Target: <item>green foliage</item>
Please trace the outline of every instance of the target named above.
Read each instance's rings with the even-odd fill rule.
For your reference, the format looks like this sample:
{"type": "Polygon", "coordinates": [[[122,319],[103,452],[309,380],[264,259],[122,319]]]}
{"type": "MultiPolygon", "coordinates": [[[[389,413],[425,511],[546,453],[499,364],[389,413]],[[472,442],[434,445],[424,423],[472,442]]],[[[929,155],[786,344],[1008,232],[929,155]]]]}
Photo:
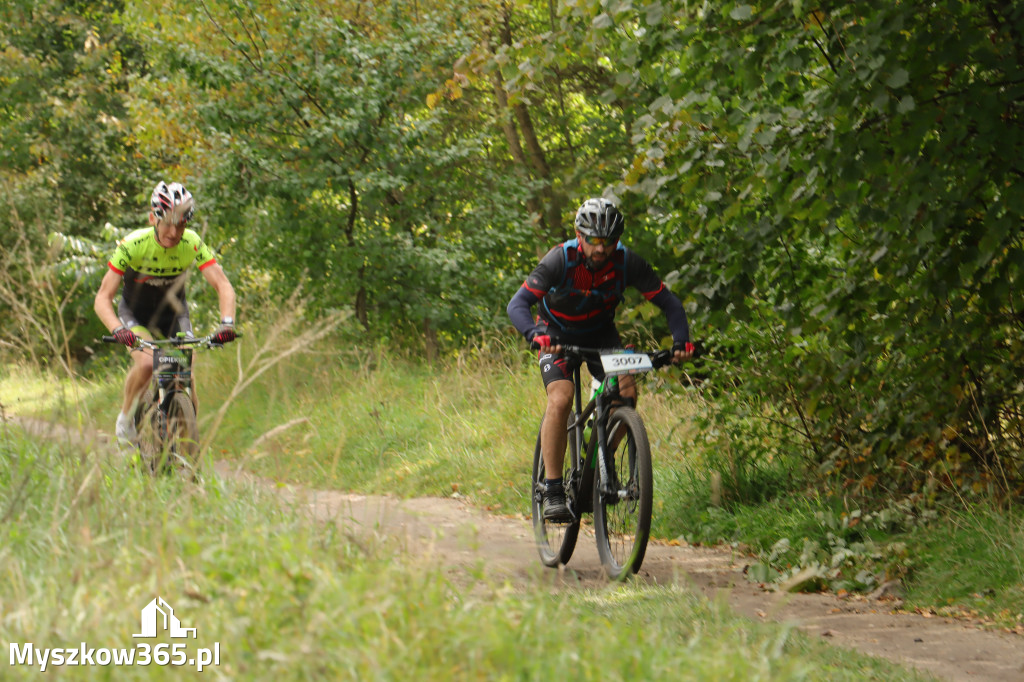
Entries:
{"type": "Polygon", "coordinates": [[[92,333],[100,328],[92,312],[92,294],[98,281],[92,272],[65,268],[58,262],[65,258],[48,238],[53,231],[88,242],[100,237],[100,226],[109,221],[137,219],[140,195],[147,184],[145,159],[137,155],[129,111],[131,78],[145,68],[142,50],[121,21],[122,1],[104,0],[63,3],[14,0],[0,7],[0,121],[0,228],[0,263],[4,274],[0,278],[0,334],[4,339],[2,352],[69,364],[84,357],[92,333]]]}
{"type": "MultiPolygon", "coordinates": [[[[529,445],[536,434],[536,419],[522,416],[542,413],[542,394],[531,375],[497,395],[492,390],[494,383],[514,371],[521,376],[519,358],[504,340],[484,342],[456,355],[442,358],[436,366],[424,366],[385,349],[349,350],[330,340],[313,355],[289,359],[261,378],[244,400],[231,409],[214,446],[245,462],[246,467],[265,476],[325,487],[403,495],[460,496],[515,515],[527,509],[522,482],[529,479],[529,445]],[[296,376],[305,377],[300,385],[288,378],[296,376]],[[323,357],[338,358],[325,365],[323,357]]],[[[232,379],[232,369],[217,357],[204,371],[204,401],[215,401],[232,379]]]]}
{"type": "MultiPolygon", "coordinates": [[[[507,275],[527,231],[520,210],[507,199],[525,191],[488,161],[487,139],[444,110],[427,106],[427,97],[442,81],[467,41],[446,7],[418,15],[415,21],[383,11],[346,17],[325,4],[291,3],[244,16],[240,4],[209,3],[207,16],[188,15],[174,34],[173,49],[166,49],[167,28],[152,26],[147,37],[163,68],[186,76],[174,89],[192,100],[204,136],[217,142],[221,152],[206,161],[209,176],[201,182],[219,232],[240,234],[231,256],[246,267],[270,274],[274,293],[290,292],[298,282],[307,282],[321,310],[351,306],[365,327],[381,335],[442,334],[462,341],[467,331],[495,325],[501,310],[485,301],[507,275]],[[191,28],[195,23],[207,27],[201,37],[191,28]]],[[[172,5],[163,16],[178,14],[179,6],[172,5]]]]}
{"type": "Polygon", "coordinates": [[[41,229],[25,230],[7,235],[6,244],[0,243],[0,294],[5,314],[0,320],[3,341],[0,345],[0,356],[6,360],[31,358],[38,366],[58,362],[68,370],[85,355],[84,349],[96,332],[104,331],[92,311],[92,298],[82,294],[93,283],[98,284],[94,258],[95,245],[88,239],[69,237],[53,237],[47,245],[41,229]],[[62,242],[78,247],[81,255],[64,256],[62,242]]]}
{"type": "Polygon", "coordinates": [[[5,27],[0,43],[0,174],[5,190],[0,200],[0,243],[10,246],[9,238],[20,224],[41,224],[73,234],[88,234],[102,221],[116,219],[134,210],[143,166],[135,155],[127,103],[130,78],[144,67],[142,51],[120,20],[124,3],[117,0],[84,0],[72,3],[13,0],[0,9],[0,21],[5,27]]]}
{"type": "Polygon", "coordinates": [[[749,567],[748,576],[752,581],[775,583],[790,591],[810,591],[861,592],[870,591],[890,581],[903,582],[918,563],[907,543],[893,537],[915,532],[935,516],[934,512],[917,510],[905,503],[886,508],[874,513],[864,513],[859,508],[850,512],[833,510],[827,505],[815,505],[798,510],[801,514],[811,511],[813,515],[801,516],[799,525],[789,530],[773,526],[772,531],[786,533],[769,546],[758,546],[760,561],[749,567]]]}
{"type": "Polygon", "coordinates": [[[714,6],[660,2],[574,5],[573,13],[592,17],[598,50],[623,54],[614,97],[637,108],[633,130],[638,154],[620,189],[641,194],[660,215],[679,264],[678,277],[716,328],[712,339],[738,374],[740,392],[773,402],[781,419],[804,437],[803,447],[816,468],[844,487],[914,491],[932,476],[955,488],[1015,495],[1021,492],[1019,409],[1021,326],[1014,292],[1024,254],[1018,231],[1024,206],[1018,202],[1024,122],[1016,102],[1020,93],[1020,7],[980,2],[941,2],[924,8],[904,3],[723,3],[714,6]]]}
{"type": "MultiPolygon", "coordinates": [[[[428,370],[390,351],[352,352],[336,338],[303,345],[309,356],[289,356],[249,383],[253,340],[269,334],[254,330],[236,344],[240,359],[229,353],[206,354],[199,369],[201,431],[212,457],[233,459],[235,465],[278,481],[304,484],[314,488],[419,496],[457,496],[481,508],[525,518],[528,512],[524,482],[529,478],[529,457],[544,399],[533,362],[509,344],[487,341],[428,370]],[[247,388],[238,395],[231,383],[245,378],[247,388]],[[228,409],[222,421],[217,413],[226,400],[228,409]]],[[[693,437],[708,428],[693,421],[706,410],[693,393],[678,395],[666,390],[673,382],[661,372],[642,387],[640,407],[653,446],[655,469],[654,537],[700,544],[728,543],[755,556],[747,573],[751,579],[800,590],[871,591],[891,581],[901,582],[909,605],[965,614],[975,610],[1008,627],[1019,627],[1022,537],[1018,510],[943,508],[925,496],[865,504],[853,498],[824,495],[801,485],[780,447],[769,462],[743,466],[728,450],[714,455],[714,446],[693,437]]],[[[0,372],[0,402],[9,411],[109,430],[119,405],[123,354],[92,365],[95,374],[86,382],[28,371],[0,372]]]]}
{"type": "MultiPolygon", "coordinates": [[[[1,256],[12,272],[0,308],[5,338],[51,338],[28,353],[60,353],[67,364],[86,354],[93,276],[48,280],[32,267],[52,232],[98,241],[102,224],[133,225],[155,176],[184,180],[199,198],[197,226],[220,254],[240,293],[240,318],[261,314],[250,302],[284,298],[299,285],[315,295],[314,314],[351,310],[371,340],[441,355],[482,331],[507,327],[503,307],[540,252],[564,235],[579,197],[604,192],[619,199],[629,223],[627,239],[683,297],[696,335],[711,348],[710,439],[733,458],[724,483],[742,499],[785,449],[786,473],[770,490],[806,476],[837,493],[868,497],[942,492],[1017,497],[1024,491],[1023,326],[1017,290],[1024,260],[1022,221],[1021,7],[993,2],[890,3],[725,2],[711,5],[672,0],[485,3],[247,2],[220,0],[195,6],[108,0],[62,4],[16,1],[0,10],[6,30],[0,55],[1,256]]],[[[631,301],[622,318],[665,336],[660,317],[631,301]]]]}

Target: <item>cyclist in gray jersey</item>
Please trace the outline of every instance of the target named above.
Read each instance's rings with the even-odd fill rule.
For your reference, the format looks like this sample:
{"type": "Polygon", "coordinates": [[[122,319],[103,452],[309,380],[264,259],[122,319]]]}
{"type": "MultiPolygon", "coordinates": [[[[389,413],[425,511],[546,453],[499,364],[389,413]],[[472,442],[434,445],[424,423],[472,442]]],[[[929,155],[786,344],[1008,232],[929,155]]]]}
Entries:
{"type": "MultiPolygon", "coordinates": [[[[625,221],[616,206],[602,197],[585,200],[578,210],[575,221],[576,238],[557,245],[547,253],[511,299],[507,307],[508,316],[518,331],[539,349],[539,364],[547,396],[547,403],[540,436],[545,472],[561,474],[567,442],[566,422],[573,403],[573,366],[561,353],[562,343],[601,348],[620,347],[621,341],[613,317],[627,287],[633,287],[663,311],[673,338],[673,363],[693,357],[694,345],[690,342],[688,322],[682,304],[643,258],[620,243],[625,221]],[[535,319],[530,312],[535,304],[539,311],[535,319]]],[[[545,483],[543,518],[552,521],[565,521],[571,518],[565,499],[563,479],[549,477],[545,483]]],[[[621,396],[636,400],[634,380],[626,375],[620,382],[621,396]]],[[[597,379],[604,379],[604,372],[600,364],[587,362],[590,372],[597,379]]]]}
{"type": "MultiPolygon", "coordinates": [[[[122,407],[116,421],[115,432],[119,439],[132,442],[137,436],[133,418],[136,404],[152,377],[152,351],[135,347],[138,337],[149,339],[160,337],[168,338],[180,331],[192,335],[184,286],[187,269],[194,263],[218,295],[221,324],[212,340],[224,344],[234,339],[235,295],[233,287],[210,249],[195,232],[185,227],[194,214],[194,198],[180,183],[167,183],[160,181],[152,193],[149,217],[150,228],[137,229],[118,243],[96,295],[94,308],[98,317],[117,339],[131,350],[135,358],[126,380],[122,407]],[[115,313],[113,302],[123,282],[122,298],[115,313]]],[[[193,402],[197,393],[192,390],[193,402]]]]}

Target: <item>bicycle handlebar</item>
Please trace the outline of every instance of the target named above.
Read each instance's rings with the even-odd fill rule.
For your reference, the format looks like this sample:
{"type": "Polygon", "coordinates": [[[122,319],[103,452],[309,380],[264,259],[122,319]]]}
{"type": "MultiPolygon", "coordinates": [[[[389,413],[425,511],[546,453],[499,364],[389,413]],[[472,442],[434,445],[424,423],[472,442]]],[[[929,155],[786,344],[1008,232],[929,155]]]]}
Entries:
{"type": "MultiPolygon", "coordinates": [[[[611,351],[618,350],[625,350],[627,349],[599,348],[592,348],[566,344],[556,344],[561,346],[561,353],[566,355],[575,356],[582,358],[597,358],[611,351]]],[[[660,349],[649,351],[631,351],[644,353],[650,356],[653,368],[658,368],[666,366],[672,363],[673,355],[673,351],[669,350],[660,349]]],[[[529,346],[535,350],[539,350],[540,346],[533,340],[529,346]]]]}
{"type": "MultiPolygon", "coordinates": [[[[215,343],[211,341],[214,333],[201,338],[191,337],[149,340],[137,336],[138,344],[132,348],[147,348],[154,349],[161,346],[174,346],[176,347],[187,346],[214,348],[224,347],[222,343],[215,343]]],[[[100,339],[106,343],[120,343],[116,337],[111,335],[104,335],[100,339]]],[[[242,334],[236,332],[236,338],[240,338],[242,334]]]]}

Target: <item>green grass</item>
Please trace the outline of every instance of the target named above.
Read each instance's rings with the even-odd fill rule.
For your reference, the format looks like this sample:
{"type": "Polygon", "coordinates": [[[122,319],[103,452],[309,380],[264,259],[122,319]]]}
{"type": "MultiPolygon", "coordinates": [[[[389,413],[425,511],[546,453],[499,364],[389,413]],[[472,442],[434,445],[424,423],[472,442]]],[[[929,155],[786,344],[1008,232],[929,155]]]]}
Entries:
{"type": "Polygon", "coordinates": [[[122,386],[111,380],[111,374],[100,375],[97,381],[83,375],[72,379],[54,370],[45,370],[15,365],[0,365],[0,405],[5,411],[22,416],[33,416],[69,424],[93,424],[103,420],[109,415],[111,427],[120,407],[122,386]]]}
{"type": "Polygon", "coordinates": [[[916,609],[972,620],[983,625],[1023,631],[1024,625],[1024,512],[1018,508],[999,511],[981,506],[951,506],[921,510],[906,502],[894,503],[871,512],[846,508],[834,499],[805,494],[784,496],[756,505],[732,505],[728,510],[717,508],[689,509],[679,522],[679,535],[692,542],[715,544],[723,541],[744,546],[761,558],[751,569],[751,575],[761,581],[783,580],[808,566],[819,570],[819,578],[807,587],[854,591],[871,591],[887,580],[901,580],[906,590],[905,609],[916,609]]]}
{"type": "MultiPolygon", "coordinates": [[[[451,495],[454,491],[496,509],[518,512],[528,509],[522,494],[527,483],[537,420],[542,409],[541,392],[530,380],[510,381],[512,369],[486,357],[467,358],[442,368],[433,368],[381,353],[368,353],[368,359],[319,354],[292,359],[278,366],[232,407],[217,436],[213,449],[218,456],[242,459],[250,469],[265,476],[330,488],[403,495],[451,495]],[[268,437],[270,432],[297,419],[305,420],[268,437]],[[494,392],[495,381],[502,381],[501,393],[494,392]]],[[[206,386],[225,386],[230,380],[230,370],[217,367],[203,378],[206,386]]]]}
{"type": "MultiPolygon", "coordinates": [[[[587,680],[663,679],[894,680],[926,679],[884,662],[818,644],[785,626],[755,624],[732,616],[724,606],[702,600],[681,586],[614,585],[594,591],[551,591],[540,572],[535,585],[521,592],[490,578],[483,567],[460,573],[334,524],[318,523],[256,487],[211,476],[202,486],[141,476],[120,459],[99,455],[79,442],[29,438],[12,426],[0,427],[0,585],[0,641],[47,648],[118,648],[135,646],[141,608],[158,594],[171,604],[184,626],[198,629],[187,651],[220,645],[221,666],[205,671],[216,678],[271,680],[343,679],[348,680],[547,680],[556,672],[587,680]]],[[[172,666],[51,668],[49,672],[96,679],[177,679],[183,672],[172,666]]],[[[38,667],[16,666],[5,670],[4,679],[37,679],[38,667]]]]}
{"type": "MultiPolygon", "coordinates": [[[[204,354],[200,361],[201,433],[212,440],[207,454],[217,459],[232,459],[264,477],[316,487],[405,496],[462,496],[474,504],[498,513],[525,516],[530,512],[526,494],[537,425],[543,406],[543,389],[532,357],[508,345],[483,343],[431,366],[391,352],[340,350],[325,342],[312,347],[311,352],[282,359],[228,403],[222,422],[216,413],[239,381],[256,373],[247,363],[254,353],[254,334],[240,342],[240,365],[234,350],[204,354]]],[[[714,409],[694,393],[661,391],[657,384],[672,376],[663,371],[643,388],[640,406],[651,439],[655,465],[654,537],[704,543],[728,542],[748,548],[760,558],[753,576],[761,580],[782,580],[808,566],[821,574],[804,588],[869,591],[887,579],[905,581],[908,605],[977,612],[1003,627],[1021,627],[1024,541],[1019,510],[1000,512],[917,509],[902,500],[874,510],[850,508],[849,502],[794,491],[783,444],[770,443],[766,459],[713,446],[717,439],[700,430],[698,418],[714,409]],[[731,473],[722,507],[711,505],[711,469],[731,473]],[[740,488],[762,492],[761,499],[743,502],[733,492],[740,488]]],[[[119,371],[112,376],[109,368],[88,380],[69,380],[28,371],[7,371],[0,380],[0,401],[14,411],[110,431],[120,398],[119,371]]]]}
{"type": "Polygon", "coordinates": [[[1024,515],[1017,509],[1013,514],[984,509],[950,509],[943,514],[943,524],[933,524],[919,531],[913,541],[914,580],[915,588],[908,601],[907,608],[934,609],[939,613],[983,619],[1004,627],[1014,627],[1021,631],[1024,619],[1024,515]]]}

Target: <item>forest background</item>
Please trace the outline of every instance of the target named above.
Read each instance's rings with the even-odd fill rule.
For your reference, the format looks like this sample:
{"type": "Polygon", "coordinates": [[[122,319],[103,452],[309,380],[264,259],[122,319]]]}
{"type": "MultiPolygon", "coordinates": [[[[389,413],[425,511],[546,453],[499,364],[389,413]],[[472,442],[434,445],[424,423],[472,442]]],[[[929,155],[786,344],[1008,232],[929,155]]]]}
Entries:
{"type": "MultiPolygon", "coordinates": [[[[340,333],[352,344],[386,344],[433,363],[485,337],[512,336],[503,307],[540,255],[568,236],[581,199],[601,194],[617,201],[626,217],[626,243],[645,256],[684,302],[694,335],[708,351],[696,369],[711,403],[696,444],[720,455],[725,503],[767,493],[761,473],[789,463],[772,495],[808,489],[859,501],[884,500],[923,509],[942,496],[1013,506],[1024,491],[1024,303],[1016,286],[1023,268],[1024,5],[998,2],[725,2],[561,0],[363,2],[324,0],[170,2],[15,0],[0,7],[0,259],[5,273],[0,304],[0,353],[81,372],[109,355],[94,344],[102,331],[92,311],[93,295],[116,239],[144,224],[149,193],[158,179],[183,181],[199,200],[195,227],[215,249],[240,294],[240,319],[254,324],[300,289],[309,325],[329,314],[346,317],[340,333]]],[[[664,345],[667,331],[654,308],[633,297],[620,316],[625,329],[647,330],[664,345]]],[[[193,286],[198,328],[217,321],[209,293],[193,286]]]]}

